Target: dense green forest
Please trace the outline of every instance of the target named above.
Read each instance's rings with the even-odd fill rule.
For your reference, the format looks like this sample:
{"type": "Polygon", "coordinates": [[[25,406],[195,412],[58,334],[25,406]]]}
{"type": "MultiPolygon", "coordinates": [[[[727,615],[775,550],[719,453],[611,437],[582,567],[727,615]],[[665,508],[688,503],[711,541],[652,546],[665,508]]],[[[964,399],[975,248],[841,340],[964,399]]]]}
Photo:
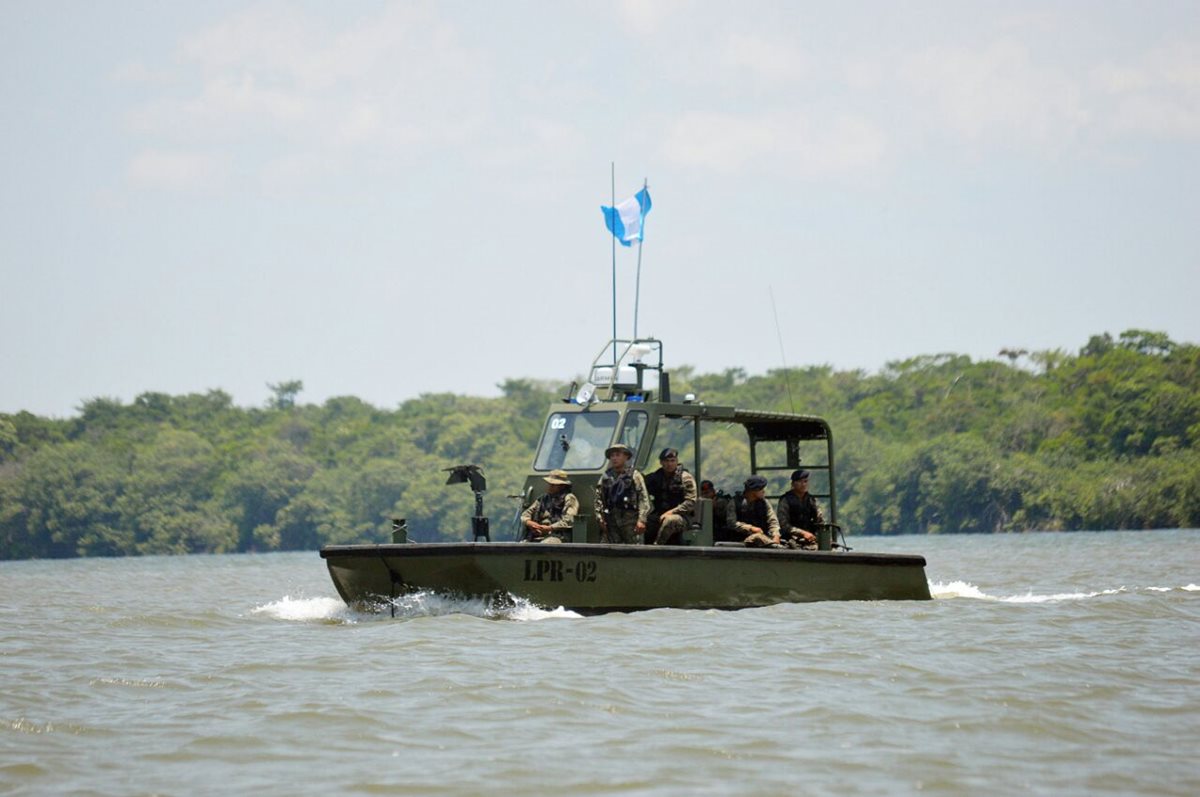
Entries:
{"type": "MultiPolygon", "coordinates": [[[[473,507],[469,489],[446,487],[443,468],[462,463],[480,463],[489,478],[488,511],[497,530],[516,508],[506,495],[519,491],[548,406],[565,392],[564,386],[518,379],[503,382],[498,399],[427,393],[386,411],[349,396],[314,405],[299,403],[300,381],[270,385],[271,398],[264,408],[239,408],[222,390],[179,396],[145,392],[129,404],[102,397],[84,402],[75,418],[47,419],[26,412],[0,415],[0,559],[314,549],[326,543],[386,541],[392,516],[404,515],[422,539],[465,537],[473,507]]],[[[1003,350],[998,360],[976,362],[959,354],[926,355],[888,364],[879,374],[812,367],[751,376],[739,369],[703,375],[686,366],[671,372],[675,392],[694,392],[707,403],[821,414],[831,421],[837,440],[842,523],[854,534],[1001,532],[1035,530],[1200,527],[1200,346],[1172,342],[1164,333],[1130,330],[1118,336],[1094,335],[1079,352],[1003,350]]],[[[745,477],[721,450],[736,443],[716,435],[706,443],[706,476],[731,487],[745,477]]]]}

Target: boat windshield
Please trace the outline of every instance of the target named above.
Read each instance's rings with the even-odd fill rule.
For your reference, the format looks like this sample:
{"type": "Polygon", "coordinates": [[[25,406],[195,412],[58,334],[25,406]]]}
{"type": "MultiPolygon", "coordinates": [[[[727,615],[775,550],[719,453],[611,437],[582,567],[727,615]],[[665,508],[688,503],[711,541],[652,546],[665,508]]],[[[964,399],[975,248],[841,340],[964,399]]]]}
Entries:
{"type": "Polygon", "coordinates": [[[552,413],[548,419],[534,463],[535,470],[546,471],[554,469],[575,470],[593,470],[605,464],[605,452],[611,441],[619,419],[618,412],[596,412],[576,413],[552,413]]]}
{"type": "Polygon", "coordinates": [[[630,411],[627,415],[621,432],[620,441],[628,446],[636,452],[640,445],[647,426],[648,413],[641,411],[630,411]]]}

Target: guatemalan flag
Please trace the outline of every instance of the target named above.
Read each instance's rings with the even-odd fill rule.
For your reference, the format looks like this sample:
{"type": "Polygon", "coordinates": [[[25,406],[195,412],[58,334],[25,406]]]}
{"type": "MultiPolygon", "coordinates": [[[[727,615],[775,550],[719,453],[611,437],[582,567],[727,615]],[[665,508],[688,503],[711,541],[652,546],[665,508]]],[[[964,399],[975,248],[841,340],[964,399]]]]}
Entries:
{"type": "Polygon", "coordinates": [[[635,241],[643,240],[644,219],[652,206],[648,188],[644,188],[634,196],[618,204],[614,207],[601,206],[607,228],[622,245],[629,246],[635,241]]]}

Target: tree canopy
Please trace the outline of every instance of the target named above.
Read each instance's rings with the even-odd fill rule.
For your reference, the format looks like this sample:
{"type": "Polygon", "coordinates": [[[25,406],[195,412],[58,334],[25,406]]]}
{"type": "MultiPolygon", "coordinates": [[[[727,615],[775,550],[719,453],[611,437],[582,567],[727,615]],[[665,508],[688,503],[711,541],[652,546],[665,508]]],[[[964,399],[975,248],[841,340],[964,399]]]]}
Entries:
{"type": "MultiPolygon", "coordinates": [[[[300,380],[267,385],[272,394],[264,408],[238,408],[223,390],[177,396],[146,392],[127,404],[104,396],[86,400],[72,419],[47,419],[25,412],[0,415],[0,559],[314,549],[325,544],[388,540],[391,516],[405,516],[418,538],[466,538],[473,506],[469,493],[445,487],[444,468],[461,463],[481,464],[489,479],[488,510],[496,529],[517,509],[503,498],[520,490],[547,407],[565,393],[565,385],[510,378],[496,399],[427,393],[386,411],[352,397],[331,398],[320,405],[299,403],[300,380]]],[[[874,374],[816,366],[749,375],[740,367],[706,375],[684,365],[671,373],[674,387],[711,403],[827,416],[838,443],[840,518],[853,534],[991,532],[1200,526],[1200,346],[1173,342],[1164,333],[1131,329],[1117,336],[1095,335],[1076,353],[1005,348],[992,360],[975,362],[962,354],[942,353],[893,362],[874,374]]],[[[737,435],[721,432],[705,439],[705,476],[730,489],[742,479],[737,435]]]]}

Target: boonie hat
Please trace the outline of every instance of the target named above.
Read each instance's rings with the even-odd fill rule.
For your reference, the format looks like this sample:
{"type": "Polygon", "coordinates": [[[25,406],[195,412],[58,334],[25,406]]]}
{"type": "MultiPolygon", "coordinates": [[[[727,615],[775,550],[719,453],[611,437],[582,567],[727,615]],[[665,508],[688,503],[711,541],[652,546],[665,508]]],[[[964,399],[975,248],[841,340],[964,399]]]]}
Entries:
{"type": "Polygon", "coordinates": [[[810,476],[810,472],[804,469],[800,469],[793,472],[791,476],[791,481],[796,482],[804,479],[808,479],[810,476]]]}
{"type": "Polygon", "coordinates": [[[678,450],[671,448],[664,448],[659,455],[659,461],[665,460],[669,458],[678,458],[678,450]]]}
{"type": "Polygon", "coordinates": [[[768,483],[766,478],[758,475],[753,475],[746,479],[744,483],[744,487],[745,491],[750,491],[762,489],[765,489],[768,483]]]}
{"type": "Polygon", "coordinates": [[[570,486],[571,484],[567,473],[563,470],[552,470],[543,480],[549,484],[565,485],[570,486]]]}
{"type": "Polygon", "coordinates": [[[622,443],[618,443],[609,447],[605,452],[606,458],[610,458],[614,451],[622,451],[632,458],[634,454],[633,450],[628,446],[622,443]]]}

